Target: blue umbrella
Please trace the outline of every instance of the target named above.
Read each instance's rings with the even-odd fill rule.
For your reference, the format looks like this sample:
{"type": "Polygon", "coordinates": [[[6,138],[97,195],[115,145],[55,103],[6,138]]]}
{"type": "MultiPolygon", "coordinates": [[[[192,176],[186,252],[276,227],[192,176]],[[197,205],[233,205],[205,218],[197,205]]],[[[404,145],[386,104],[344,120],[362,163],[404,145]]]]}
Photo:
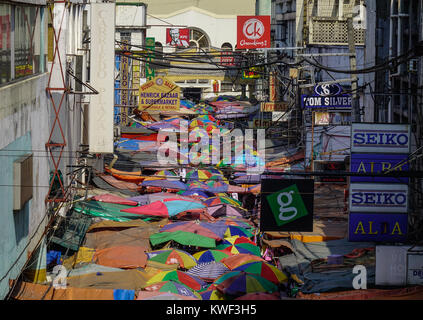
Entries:
{"type": "Polygon", "coordinates": [[[210,196],[202,190],[200,189],[191,189],[189,190],[183,191],[183,192],[179,194],[185,196],[197,195],[202,197],[209,198],[210,196]]]}

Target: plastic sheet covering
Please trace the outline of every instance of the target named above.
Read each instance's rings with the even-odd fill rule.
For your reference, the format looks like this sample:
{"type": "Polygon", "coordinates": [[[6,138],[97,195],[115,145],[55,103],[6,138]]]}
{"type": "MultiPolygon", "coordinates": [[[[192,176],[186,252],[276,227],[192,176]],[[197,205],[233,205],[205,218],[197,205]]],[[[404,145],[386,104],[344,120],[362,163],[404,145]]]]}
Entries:
{"type": "Polygon", "coordinates": [[[150,236],[155,233],[159,232],[160,226],[159,224],[152,224],[150,225],[137,227],[125,229],[120,231],[108,230],[107,229],[95,232],[90,232],[86,234],[84,245],[87,247],[98,249],[103,249],[121,245],[140,246],[145,248],[149,251],[151,249],[150,240],[150,236]]]}
{"type": "Polygon", "coordinates": [[[84,247],[80,247],[76,253],[63,261],[63,265],[68,269],[70,269],[76,266],[83,264],[87,264],[92,262],[93,256],[95,252],[95,249],[91,248],[84,247]]]}
{"type": "Polygon", "coordinates": [[[140,219],[140,216],[135,214],[122,212],[119,210],[130,208],[133,206],[129,206],[117,204],[95,201],[89,200],[91,201],[82,201],[75,204],[73,210],[83,213],[87,215],[99,217],[106,219],[117,221],[128,221],[132,219],[140,219]]]}
{"type": "Polygon", "coordinates": [[[112,247],[98,250],[97,249],[93,257],[93,261],[98,264],[111,267],[130,269],[139,268],[145,268],[147,260],[146,249],[145,247],[137,246],[116,246],[112,247]]]}
{"type": "Polygon", "coordinates": [[[18,300],[114,300],[113,289],[96,289],[78,288],[68,287],[65,289],[56,289],[49,285],[44,285],[25,282],[18,282],[11,293],[11,298],[18,300]]]}
{"type": "MultiPolygon", "coordinates": [[[[323,272],[313,272],[311,262],[317,259],[325,258],[330,255],[345,255],[350,253],[357,248],[365,248],[374,247],[375,243],[361,242],[350,242],[345,239],[322,242],[305,243],[295,239],[289,241],[295,253],[286,255],[279,257],[279,260],[284,270],[291,274],[296,274],[304,283],[300,290],[301,292],[306,293],[328,292],[338,290],[347,290],[352,289],[353,278],[357,275],[352,272],[353,266],[343,266],[338,269],[333,268],[323,272]]],[[[375,267],[372,261],[367,262],[362,260],[359,264],[365,265],[367,272],[367,286],[369,287],[375,284],[375,267]]]]}
{"type": "Polygon", "coordinates": [[[133,290],[128,290],[116,289],[118,290],[114,290],[114,296],[115,300],[134,300],[135,296],[135,291],[133,290]]]}
{"type": "Polygon", "coordinates": [[[74,269],[69,270],[68,273],[68,277],[74,277],[88,274],[95,273],[93,274],[100,272],[100,273],[113,272],[119,272],[124,271],[124,269],[114,268],[91,263],[88,264],[74,269]]]}
{"type": "Polygon", "coordinates": [[[125,270],[117,272],[104,272],[92,273],[84,275],[76,276],[67,278],[67,285],[70,287],[86,288],[109,289],[118,289],[135,290],[139,290],[145,286],[148,279],[147,273],[133,269],[131,270],[125,270]]]}

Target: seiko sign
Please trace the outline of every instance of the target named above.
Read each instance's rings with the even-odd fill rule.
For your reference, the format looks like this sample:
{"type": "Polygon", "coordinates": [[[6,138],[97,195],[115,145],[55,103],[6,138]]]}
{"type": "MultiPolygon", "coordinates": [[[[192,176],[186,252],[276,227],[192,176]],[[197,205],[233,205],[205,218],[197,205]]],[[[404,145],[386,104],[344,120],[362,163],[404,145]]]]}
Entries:
{"type": "Polygon", "coordinates": [[[400,184],[393,185],[387,184],[370,184],[350,183],[350,212],[367,212],[390,213],[406,213],[408,209],[408,186],[400,184]]]}
{"type": "Polygon", "coordinates": [[[338,95],[342,92],[342,88],[339,84],[333,83],[335,84],[320,84],[315,86],[314,88],[314,92],[319,96],[334,96],[338,95]]]}
{"type": "Polygon", "coordinates": [[[352,123],[352,131],[351,152],[391,153],[409,153],[410,145],[410,126],[406,124],[378,124],[356,123],[352,123]]]}

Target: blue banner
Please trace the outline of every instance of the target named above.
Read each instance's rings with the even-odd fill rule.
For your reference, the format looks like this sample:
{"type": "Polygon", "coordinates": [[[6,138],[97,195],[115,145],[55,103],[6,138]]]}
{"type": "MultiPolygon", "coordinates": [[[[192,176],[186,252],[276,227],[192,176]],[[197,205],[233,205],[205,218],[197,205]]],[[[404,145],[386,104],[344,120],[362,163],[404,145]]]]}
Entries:
{"type": "Polygon", "coordinates": [[[349,218],[349,224],[348,241],[363,241],[378,242],[382,241],[387,242],[404,242],[407,236],[408,220],[408,215],[406,214],[361,213],[350,213],[349,218]]]}
{"type": "MultiPolygon", "coordinates": [[[[394,172],[403,171],[409,171],[409,166],[407,162],[408,154],[373,154],[351,153],[351,172],[360,173],[382,173],[391,170],[394,172]]],[[[351,176],[350,182],[375,182],[398,183],[408,183],[409,178],[405,177],[367,177],[351,176]]]]}

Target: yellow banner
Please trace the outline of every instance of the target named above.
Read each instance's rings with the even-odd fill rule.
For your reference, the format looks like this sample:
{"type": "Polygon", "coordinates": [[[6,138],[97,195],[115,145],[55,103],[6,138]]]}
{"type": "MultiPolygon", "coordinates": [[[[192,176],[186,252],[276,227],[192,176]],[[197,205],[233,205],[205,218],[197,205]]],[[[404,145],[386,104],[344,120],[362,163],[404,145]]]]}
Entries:
{"type": "Polygon", "coordinates": [[[156,77],[151,80],[140,86],[139,95],[139,105],[138,109],[141,111],[179,111],[180,107],[180,87],[171,81],[165,78],[161,77],[156,77]]]}

